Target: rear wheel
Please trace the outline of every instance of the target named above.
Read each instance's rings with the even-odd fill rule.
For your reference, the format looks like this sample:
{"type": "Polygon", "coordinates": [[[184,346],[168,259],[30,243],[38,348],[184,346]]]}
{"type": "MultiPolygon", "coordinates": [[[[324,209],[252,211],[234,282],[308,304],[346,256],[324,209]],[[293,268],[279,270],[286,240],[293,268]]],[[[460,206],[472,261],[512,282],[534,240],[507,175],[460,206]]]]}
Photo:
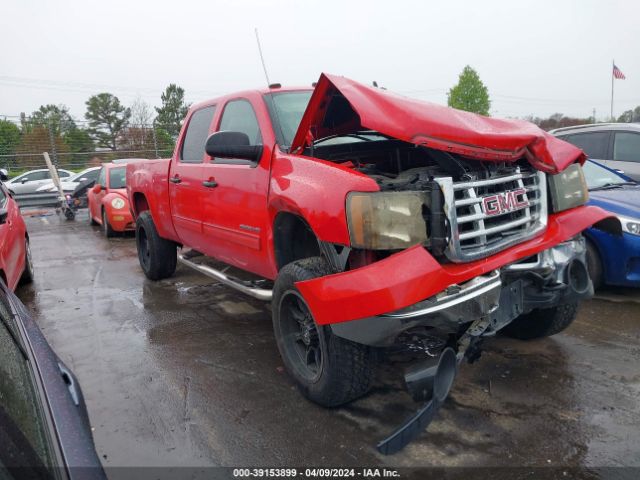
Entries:
{"type": "Polygon", "coordinates": [[[517,318],[503,329],[500,331],[510,337],[525,340],[535,339],[554,335],[564,330],[575,320],[577,313],[578,303],[574,302],[555,307],[543,309],[536,309],[517,318]]]}
{"type": "Polygon", "coordinates": [[[597,249],[590,240],[587,240],[587,255],[586,253],[587,261],[587,268],[593,284],[595,290],[602,286],[603,280],[603,272],[602,261],[599,253],[597,249]]]}
{"type": "Polygon", "coordinates": [[[30,247],[28,239],[25,239],[25,264],[23,272],[19,281],[19,284],[23,285],[28,284],[32,282],[34,277],[34,272],[30,247]]]}
{"type": "Polygon", "coordinates": [[[116,233],[113,229],[109,223],[106,213],[106,212],[103,208],[102,213],[102,225],[103,231],[106,237],[109,238],[114,237],[116,233]]]}
{"type": "Polygon", "coordinates": [[[149,212],[145,211],[137,218],[136,225],[136,242],[139,261],[145,276],[152,280],[158,280],[169,277],[175,272],[177,261],[177,245],[173,242],[165,239],[159,236],[152,218],[149,212]]]}
{"type": "Polygon", "coordinates": [[[329,326],[317,326],[307,304],[295,285],[296,282],[324,276],[331,273],[325,261],[317,257],[292,262],[281,269],[276,280],[273,293],[272,309],[274,332],[278,348],[286,368],[300,390],[307,398],[318,404],[329,407],[337,406],[353,400],[365,394],[370,388],[374,378],[375,355],[372,347],[348,341],[333,335],[329,326]]]}

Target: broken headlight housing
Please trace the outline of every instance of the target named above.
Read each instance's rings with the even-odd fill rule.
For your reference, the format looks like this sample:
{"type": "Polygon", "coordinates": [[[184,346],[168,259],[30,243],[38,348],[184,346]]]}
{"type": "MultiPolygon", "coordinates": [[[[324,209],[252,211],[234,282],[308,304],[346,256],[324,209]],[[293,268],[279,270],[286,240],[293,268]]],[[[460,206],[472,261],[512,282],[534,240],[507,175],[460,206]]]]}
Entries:
{"type": "Polygon", "coordinates": [[[425,243],[427,239],[427,228],[423,213],[423,206],[425,202],[425,194],[421,192],[402,191],[404,192],[351,192],[347,197],[346,207],[349,232],[352,247],[371,250],[398,250],[425,243]]]}
{"type": "Polygon", "coordinates": [[[581,165],[576,163],[571,165],[559,174],[548,176],[549,191],[551,202],[551,210],[555,213],[563,211],[583,205],[589,200],[588,189],[582,169],[581,165]]]}

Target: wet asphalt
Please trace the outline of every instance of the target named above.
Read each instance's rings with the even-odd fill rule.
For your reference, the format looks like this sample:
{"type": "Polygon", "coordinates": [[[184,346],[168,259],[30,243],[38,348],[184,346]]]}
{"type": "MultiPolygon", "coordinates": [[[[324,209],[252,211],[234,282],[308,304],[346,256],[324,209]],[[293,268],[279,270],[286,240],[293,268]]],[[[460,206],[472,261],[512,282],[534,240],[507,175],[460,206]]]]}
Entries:
{"type": "Polygon", "coordinates": [[[399,369],[385,362],[375,388],[368,396],[342,408],[324,409],[304,400],[286,375],[273,340],[269,305],[244,296],[180,265],[174,277],[157,283],[147,280],[139,268],[133,235],[106,240],[99,227],[89,227],[85,211],[70,223],[50,211],[26,217],[35,267],[35,283],[17,290],[55,351],[73,369],[83,389],[98,453],[104,466],[371,466],[640,466],[640,290],[609,290],[582,304],[577,321],[563,333],[544,340],[524,342],[499,337],[490,339],[480,361],[463,367],[447,402],[427,432],[400,453],[386,457],[379,455],[373,446],[418,407],[403,390],[399,369]]]}

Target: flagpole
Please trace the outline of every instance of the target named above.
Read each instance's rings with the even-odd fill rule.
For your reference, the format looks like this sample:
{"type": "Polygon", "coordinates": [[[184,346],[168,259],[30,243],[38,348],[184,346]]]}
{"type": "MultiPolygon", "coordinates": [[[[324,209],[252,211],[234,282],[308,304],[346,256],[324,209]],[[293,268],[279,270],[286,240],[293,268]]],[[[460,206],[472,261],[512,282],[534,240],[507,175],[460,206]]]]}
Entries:
{"type": "Polygon", "coordinates": [[[613,118],[613,113],[614,93],[614,76],[615,60],[612,61],[611,78],[611,105],[610,116],[611,120],[609,121],[614,121],[613,118]]]}

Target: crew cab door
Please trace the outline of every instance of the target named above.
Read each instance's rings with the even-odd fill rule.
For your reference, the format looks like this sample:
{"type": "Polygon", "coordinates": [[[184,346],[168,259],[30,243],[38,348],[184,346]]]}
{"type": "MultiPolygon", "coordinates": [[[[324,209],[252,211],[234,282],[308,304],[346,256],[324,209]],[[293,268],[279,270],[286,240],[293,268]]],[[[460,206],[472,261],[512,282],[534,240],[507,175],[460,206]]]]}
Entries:
{"type": "Polygon", "coordinates": [[[187,126],[182,138],[182,142],[176,156],[172,161],[169,176],[169,190],[171,213],[174,227],[181,242],[186,246],[202,251],[202,247],[205,242],[202,230],[203,197],[205,190],[202,185],[203,163],[205,156],[205,143],[210,131],[216,106],[206,106],[193,112],[187,120],[187,126]]]}
{"type": "Polygon", "coordinates": [[[268,118],[266,107],[261,97],[256,94],[255,98],[237,98],[229,100],[221,106],[222,110],[216,131],[230,131],[246,133],[251,145],[263,145],[263,154],[257,163],[242,159],[208,158],[203,167],[202,184],[203,192],[203,232],[208,242],[201,251],[224,262],[263,276],[269,276],[269,272],[265,255],[268,227],[267,198],[272,147],[275,142],[268,118]]]}

